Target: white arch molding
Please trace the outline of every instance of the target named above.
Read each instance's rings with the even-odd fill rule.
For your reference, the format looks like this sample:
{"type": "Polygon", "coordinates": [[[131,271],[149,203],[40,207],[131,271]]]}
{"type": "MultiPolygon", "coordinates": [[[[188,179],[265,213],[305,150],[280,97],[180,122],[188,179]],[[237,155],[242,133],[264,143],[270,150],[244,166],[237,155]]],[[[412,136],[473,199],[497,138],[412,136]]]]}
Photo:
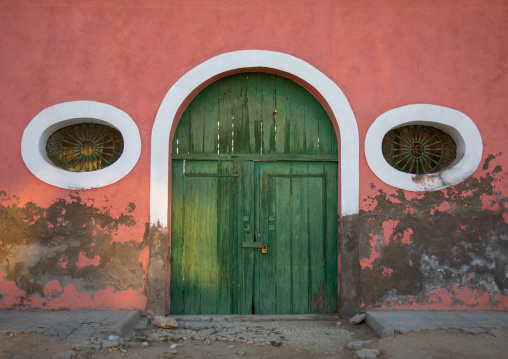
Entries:
{"type": "Polygon", "coordinates": [[[327,103],[333,114],[330,119],[336,122],[334,127],[339,129],[340,141],[341,215],[345,216],[359,213],[359,138],[356,120],[350,105],[341,89],[330,79],[321,72],[306,62],[293,56],[277,52],[260,50],[244,50],[222,54],[205,61],[188,72],[177,81],[170,89],[164,98],[158,111],[152,131],[151,155],[150,202],[150,220],[152,224],[159,224],[167,228],[168,222],[169,197],[170,133],[174,121],[178,121],[177,113],[182,104],[191,94],[194,90],[213,78],[230,71],[254,68],[281,71],[292,75],[306,82],[316,90],[327,103]]]}

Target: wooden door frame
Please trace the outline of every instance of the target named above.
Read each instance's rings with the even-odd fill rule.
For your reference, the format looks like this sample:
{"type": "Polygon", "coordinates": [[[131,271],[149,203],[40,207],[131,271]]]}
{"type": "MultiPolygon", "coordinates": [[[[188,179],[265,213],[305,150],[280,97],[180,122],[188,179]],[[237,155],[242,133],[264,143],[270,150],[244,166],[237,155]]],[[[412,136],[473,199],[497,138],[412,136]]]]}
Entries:
{"type": "Polygon", "coordinates": [[[338,178],[339,188],[339,272],[338,284],[339,292],[339,312],[344,318],[353,315],[359,310],[359,267],[358,233],[359,193],[359,139],[357,123],[350,105],[341,89],[324,74],[306,62],[293,56],[277,52],[260,50],[242,50],[219,55],[208,60],[193,68],[179,79],[169,90],[161,103],[152,129],[151,150],[149,256],[149,264],[147,276],[147,315],[164,315],[169,313],[169,291],[168,280],[170,276],[169,253],[170,245],[169,236],[170,230],[171,152],[173,136],[180,117],[188,104],[207,85],[223,77],[239,72],[269,72],[286,77],[300,84],[315,96],[326,110],[337,134],[340,154],[340,162],[338,178]]]}

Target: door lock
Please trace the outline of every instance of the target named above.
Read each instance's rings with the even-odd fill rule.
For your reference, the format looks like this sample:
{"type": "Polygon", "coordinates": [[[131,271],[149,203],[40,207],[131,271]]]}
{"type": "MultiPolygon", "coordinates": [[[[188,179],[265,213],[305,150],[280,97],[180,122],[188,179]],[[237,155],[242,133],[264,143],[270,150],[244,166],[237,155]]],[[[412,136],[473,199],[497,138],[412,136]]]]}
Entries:
{"type": "Polygon", "coordinates": [[[268,253],[267,252],[267,245],[266,243],[262,243],[262,247],[261,247],[263,255],[264,254],[268,253]]]}

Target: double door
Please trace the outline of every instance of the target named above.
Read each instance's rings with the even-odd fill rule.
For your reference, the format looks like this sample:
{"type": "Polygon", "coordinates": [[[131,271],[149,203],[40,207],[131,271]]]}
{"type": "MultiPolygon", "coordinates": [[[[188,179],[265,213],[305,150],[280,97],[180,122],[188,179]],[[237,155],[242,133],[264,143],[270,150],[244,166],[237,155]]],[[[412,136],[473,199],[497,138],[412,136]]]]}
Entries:
{"type": "Polygon", "coordinates": [[[290,162],[174,160],[172,166],[172,192],[170,313],[175,314],[283,314],[332,313],[337,311],[337,246],[337,162],[290,162]]]}

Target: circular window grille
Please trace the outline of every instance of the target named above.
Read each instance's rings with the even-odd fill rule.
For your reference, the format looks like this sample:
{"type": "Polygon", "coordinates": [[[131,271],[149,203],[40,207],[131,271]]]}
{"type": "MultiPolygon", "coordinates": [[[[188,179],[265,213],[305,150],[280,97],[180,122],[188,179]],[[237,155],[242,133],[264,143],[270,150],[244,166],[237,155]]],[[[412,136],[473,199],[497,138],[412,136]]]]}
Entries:
{"type": "Polygon", "coordinates": [[[48,139],[46,146],[46,151],[49,158],[55,165],[66,170],[76,172],[84,172],[95,171],[106,167],[117,161],[122,154],[124,145],[121,132],[111,127],[94,123],[81,123],[61,128],[53,133],[48,139]]]}
{"type": "Polygon", "coordinates": [[[455,160],[457,146],[451,137],[446,133],[433,127],[413,125],[397,128],[390,131],[384,136],[382,146],[384,158],[394,168],[405,173],[420,174],[434,173],[439,171],[450,165],[455,160]]]}

